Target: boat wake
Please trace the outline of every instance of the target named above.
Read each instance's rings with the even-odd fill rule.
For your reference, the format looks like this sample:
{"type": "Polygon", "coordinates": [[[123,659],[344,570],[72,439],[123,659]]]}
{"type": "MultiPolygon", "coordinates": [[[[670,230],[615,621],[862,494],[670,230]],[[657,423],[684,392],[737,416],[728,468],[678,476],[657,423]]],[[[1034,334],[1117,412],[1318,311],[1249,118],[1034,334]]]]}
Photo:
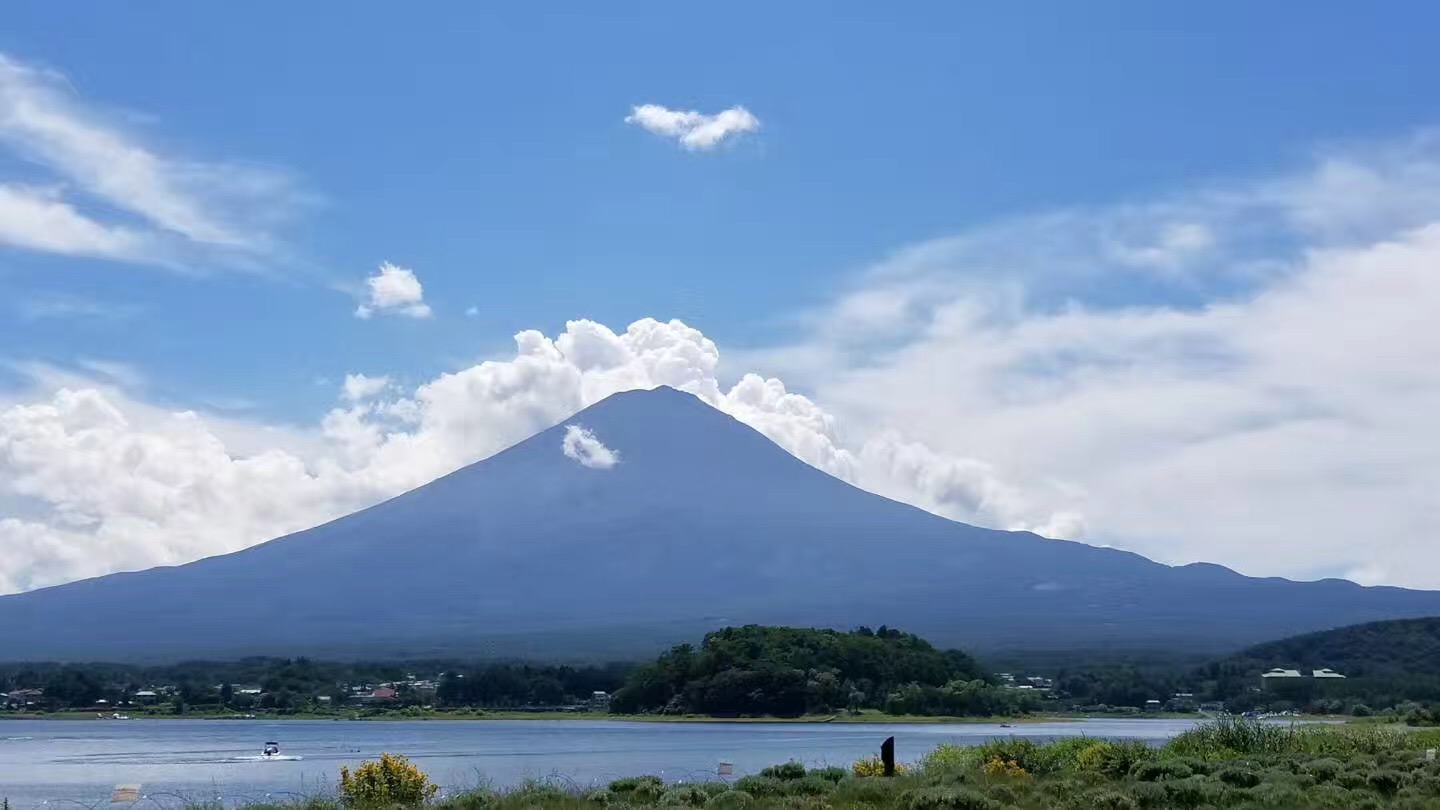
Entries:
{"type": "Polygon", "coordinates": [[[303,759],[299,756],[275,754],[277,755],[260,755],[236,757],[233,761],[248,761],[252,762],[267,761],[298,761],[303,759]]]}

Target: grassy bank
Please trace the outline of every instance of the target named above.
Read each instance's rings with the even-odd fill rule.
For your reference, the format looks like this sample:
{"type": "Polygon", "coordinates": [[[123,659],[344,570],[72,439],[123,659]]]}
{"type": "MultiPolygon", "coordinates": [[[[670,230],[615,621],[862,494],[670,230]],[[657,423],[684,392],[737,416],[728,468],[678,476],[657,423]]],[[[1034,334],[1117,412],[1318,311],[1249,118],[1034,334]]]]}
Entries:
{"type": "MultiPolygon", "coordinates": [[[[1275,726],[1225,719],[1183,734],[1158,749],[1138,742],[1110,742],[1081,738],[1042,744],[1015,738],[997,739],[977,747],[942,746],[893,778],[874,775],[875,762],[858,763],[851,769],[808,770],[797,763],[779,765],[732,781],[666,785],[659,777],[642,776],[586,788],[562,783],[532,782],[507,791],[480,790],[433,798],[424,804],[437,810],[632,810],[687,807],[720,810],[992,810],[1015,808],[1074,810],[1133,810],[1169,808],[1440,808],[1440,763],[1428,758],[1425,751],[1440,746],[1440,732],[1357,726],[1275,726]]],[[[281,807],[305,810],[349,810],[343,802],[319,799],[281,807]]],[[[370,807],[418,807],[422,802],[390,802],[370,807]]]]}

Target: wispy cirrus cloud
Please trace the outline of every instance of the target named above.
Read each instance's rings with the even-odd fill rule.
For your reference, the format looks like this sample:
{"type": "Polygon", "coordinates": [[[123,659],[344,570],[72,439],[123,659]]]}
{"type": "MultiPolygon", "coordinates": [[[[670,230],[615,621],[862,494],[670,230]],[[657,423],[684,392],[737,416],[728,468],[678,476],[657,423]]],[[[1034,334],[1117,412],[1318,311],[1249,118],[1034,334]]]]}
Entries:
{"type": "Polygon", "coordinates": [[[755,132],[760,128],[760,121],[748,109],[737,105],[715,114],[706,114],[696,111],[673,110],[658,104],[645,104],[633,107],[630,115],[625,118],[625,122],[636,125],[654,134],[676,140],[683,148],[693,151],[707,151],[715,148],[725,141],[741,134],[755,132]]]}
{"type": "Polygon", "coordinates": [[[17,314],[25,321],[60,320],[93,320],[112,321],[134,317],[146,309],[139,304],[104,301],[81,295],[61,293],[36,293],[19,297],[15,304],[17,314]]]}
{"type": "MultiPolygon", "coordinates": [[[[1432,322],[1440,297],[1440,134],[1428,130],[1393,141],[1322,149],[1304,167],[1274,177],[1207,183],[1145,201],[1044,213],[990,224],[902,250],[855,280],[852,289],[806,319],[803,340],[740,359],[806,389],[850,428],[863,433],[902,428],[916,445],[872,459],[907,473],[911,491],[873,488],[952,515],[950,482],[964,480],[976,467],[926,462],[926,453],[1002,462],[1018,493],[1043,497],[1046,482],[1059,482],[1072,499],[1039,501],[1083,516],[1084,537],[1171,562],[1220,561],[1251,574],[1356,577],[1368,582],[1433,587],[1440,583],[1440,558],[1428,546],[1440,516],[1429,493],[1440,487],[1440,434],[1428,415],[1440,409],[1440,333],[1432,322]]],[[[1005,500],[972,486],[961,502],[1005,500]]]]}
{"type": "Polygon", "coordinates": [[[0,178],[0,244],[24,250],[182,268],[196,258],[227,259],[241,265],[276,249],[275,228],[308,200],[283,171],[240,164],[191,160],[161,153],[87,104],[61,74],[0,54],[0,145],[51,175],[44,185],[0,178]]]}

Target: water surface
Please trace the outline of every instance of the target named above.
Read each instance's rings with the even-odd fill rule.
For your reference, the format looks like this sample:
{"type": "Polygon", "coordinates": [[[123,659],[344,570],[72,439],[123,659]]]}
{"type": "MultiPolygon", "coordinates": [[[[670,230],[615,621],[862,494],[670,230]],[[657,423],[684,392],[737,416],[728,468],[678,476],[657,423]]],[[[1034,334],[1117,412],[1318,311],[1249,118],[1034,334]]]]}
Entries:
{"type": "Polygon", "coordinates": [[[449,791],[486,784],[505,787],[529,778],[549,778],[582,785],[599,784],[621,776],[657,774],[671,781],[714,780],[718,761],[732,761],[736,777],[791,759],[811,765],[845,765],[876,752],[884,738],[895,735],[899,760],[914,760],[942,742],[972,744],[1003,736],[1050,738],[1079,735],[1163,741],[1196,724],[1192,721],[1143,719],[1018,724],[1014,729],[988,724],[651,723],[614,721],[431,721],[409,722],[186,720],[0,721],[0,793],[17,810],[65,807],[109,808],[110,793],[117,784],[139,784],[145,797],[136,807],[142,810],[173,810],[187,801],[218,801],[228,804],[291,798],[333,792],[339,769],[388,752],[406,755],[449,791]],[[257,761],[264,742],[277,740],[293,761],[257,761]]]}

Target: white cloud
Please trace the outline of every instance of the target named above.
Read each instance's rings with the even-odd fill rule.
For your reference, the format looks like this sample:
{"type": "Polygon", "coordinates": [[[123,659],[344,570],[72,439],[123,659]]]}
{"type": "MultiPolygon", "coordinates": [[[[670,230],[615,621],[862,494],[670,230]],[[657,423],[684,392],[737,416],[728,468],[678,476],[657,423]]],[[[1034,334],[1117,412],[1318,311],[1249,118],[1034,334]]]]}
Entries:
{"type": "MultiPolygon", "coordinates": [[[[748,375],[726,392],[715,377],[720,355],[714,343],[683,323],[643,319],[620,334],[592,321],[571,321],[555,339],[531,330],[517,334],[514,357],[486,362],[436,378],[401,398],[353,402],[329,412],[317,430],[306,434],[153,408],[123,394],[46,368],[35,372],[53,392],[0,410],[0,504],[22,501],[28,506],[0,528],[0,542],[16,549],[0,577],[0,591],[30,588],[83,576],[178,562],[229,551],[328,520],[419,485],[515,443],[618,391],[667,385],[690,392],[755,427],[805,461],[861,484],[867,450],[842,445],[832,419],[806,398],[786,391],[781,382],[748,375]]],[[[953,496],[946,510],[969,518],[972,504],[1004,524],[1045,525],[1053,516],[1038,504],[982,504],[953,496]]],[[[606,453],[580,434],[566,443],[603,465],[606,453]]],[[[886,472],[875,477],[899,488],[908,472],[886,472]]]]}
{"type": "Polygon", "coordinates": [[[471,306],[466,309],[464,314],[468,318],[475,318],[479,316],[479,308],[475,306],[471,306]]]}
{"type": "Polygon", "coordinates": [[[1440,433],[1430,415],[1440,411],[1440,273],[1440,196],[1424,189],[1440,165],[1440,141],[1420,139],[1375,151],[1326,154],[1312,171],[1278,179],[1206,187],[1147,203],[1027,217],[905,250],[863,277],[832,308],[810,314],[805,342],[745,358],[816,395],[800,397],[777,378],[746,374],[728,389],[719,382],[720,350],[684,323],[640,320],[619,334],[591,321],[571,321],[559,336],[521,332],[513,355],[442,375],[402,396],[347,403],[305,434],[158,410],[118,392],[55,376],[52,392],[0,410],[0,543],[8,554],[0,590],[32,587],[88,574],[181,561],[241,547],[354,510],[494,453],[617,391],[666,385],[686,390],[755,427],[805,461],[861,486],[970,522],[1088,539],[1172,562],[1212,559],[1258,575],[1356,575],[1393,584],[1440,587],[1440,558],[1429,541],[1440,522],[1440,433]],[[1168,245],[1179,263],[1126,262],[1114,247],[1168,245]]]}
{"type": "Polygon", "coordinates": [[[368,291],[368,300],[357,307],[355,316],[366,320],[376,313],[390,313],[418,319],[430,318],[433,314],[431,308],[424,303],[422,285],[412,270],[386,262],[381,264],[376,273],[366,279],[368,291]]]}
{"type": "Polygon", "coordinates": [[[128,227],[102,224],[82,215],[69,203],[59,199],[57,192],[0,184],[0,244],[29,250],[67,255],[129,260],[138,259],[148,251],[150,244],[144,235],[128,227]]]}
{"type": "Polygon", "coordinates": [[[620,459],[619,453],[607,447],[589,429],[576,425],[567,425],[562,442],[562,449],[565,456],[578,462],[583,466],[593,469],[608,469],[619,463],[620,459]]]}
{"type": "Polygon", "coordinates": [[[77,95],[63,76],[0,55],[0,142],[19,156],[53,173],[56,181],[46,190],[0,181],[0,244],[36,251],[177,266],[202,254],[212,261],[226,257],[238,262],[273,249],[271,228],[301,204],[302,197],[282,173],[248,166],[190,161],[161,154],[77,101],[77,95]],[[80,206],[100,202],[87,214],[80,206]]]}
{"type": "Polygon", "coordinates": [[[391,381],[388,376],[370,377],[363,374],[347,374],[342,385],[342,394],[345,399],[351,402],[357,402],[368,399],[377,395],[389,388],[391,381]]]}
{"type": "Polygon", "coordinates": [[[708,115],[695,111],[672,110],[661,105],[645,104],[633,107],[630,115],[625,118],[625,122],[637,125],[654,134],[675,139],[686,149],[694,151],[704,151],[713,149],[726,139],[744,133],[756,132],[760,126],[760,121],[744,107],[735,106],[712,115],[708,115]]]}
{"type": "Polygon", "coordinates": [[[1424,136],[1344,154],[1329,153],[1297,176],[1206,187],[1145,204],[1029,217],[908,249],[866,276],[828,311],[812,314],[808,339],[781,351],[749,354],[749,361],[799,380],[852,430],[873,434],[900,426],[918,446],[872,459],[864,468],[915,469],[911,496],[924,506],[973,470],[922,460],[929,451],[1002,462],[1015,491],[970,486],[963,499],[979,508],[1020,497],[1053,505],[1052,516],[1099,541],[1169,562],[1218,561],[1254,574],[1316,577],[1364,571],[1371,582],[1440,587],[1440,559],[1428,542],[1440,518],[1432,493],[1440,487],[1440,431],[1427,416],[1440,408],[1440,337],[1432,318],[1440,309],[1440,231],[1440,140],[1424,136]],[[1114,251],[1115,244],[1178,246],[1177,261],[1137,262],[1114,251]]]}

